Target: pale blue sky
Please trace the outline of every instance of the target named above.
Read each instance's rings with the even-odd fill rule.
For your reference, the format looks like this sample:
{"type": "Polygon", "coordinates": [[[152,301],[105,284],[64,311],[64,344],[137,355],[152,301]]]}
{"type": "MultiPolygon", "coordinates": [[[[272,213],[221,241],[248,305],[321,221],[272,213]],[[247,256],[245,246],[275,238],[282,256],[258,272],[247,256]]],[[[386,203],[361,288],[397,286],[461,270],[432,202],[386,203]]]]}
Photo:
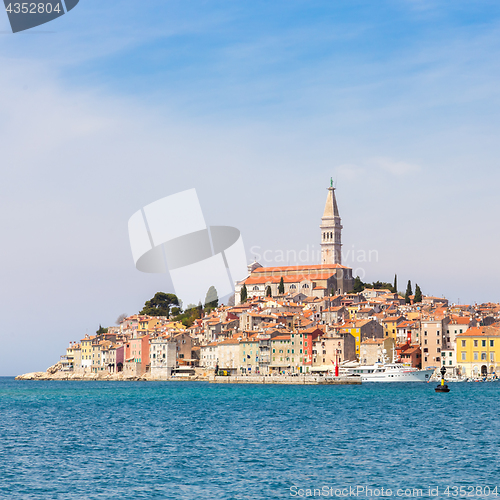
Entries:
{"type": "Polygon", "coordinates": [[[67,343],[114,321],[121,312],[136,313],[157,290],[170,288],[165,276],[144,275],[134,269],[127,236],[127,218],[146,204],[173,193],[195,186],[209,223],[233,225],[241,230],[249,254],[268,249],[272,255],[319,246],[319,225],[330,175],[337,179],[339,207],[344,224],[344,250],[377,250],[378,261],[346,263],[365,272],[365,280],[391,280],[397,272],[401,289],[409,278],[425,292],[464,302],[498,301],[500,270],[497,263],[499,198],[496,193],[499,180],[500,6],[499,2],[365,1],[182,1],[83,0],[71,13],[27,33],[8,34],[7,16],[0,11],[0,162],[2,173],[0,302],[4,320],[0,332],[0,375],[44,369],[63,353],[67,343]]]}

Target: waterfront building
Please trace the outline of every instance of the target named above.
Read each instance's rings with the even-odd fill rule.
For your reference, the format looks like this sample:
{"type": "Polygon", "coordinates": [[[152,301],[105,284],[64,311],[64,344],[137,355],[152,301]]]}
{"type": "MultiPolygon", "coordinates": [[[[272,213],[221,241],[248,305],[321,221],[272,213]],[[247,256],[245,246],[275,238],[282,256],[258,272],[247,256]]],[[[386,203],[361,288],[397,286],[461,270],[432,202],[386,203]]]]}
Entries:
{"type": "Polygon", "coordinates": [[[422,351],[422,369],[426,369],[432,367],[436,368],[441,366],[441,352],[443,348],[446,349],[446,342],[449,320],[448,316],[444,318],[440,319],[423,318],[421,322],[421,327],[420,344],[422,351]]]}
{"type": "Polygon", "coordinates": [[[87,371],[91,372],[92,366],[92,359],[93,349],[92,344],[96,337],[87,335],[81,340],[81,366],[84,372],[87,371]]]}
{"type": "Polygon", "coordinates": [[[200,366],[210,369],[214,369],[217,365],[217,361],[218,357],[217,358],[218,342],[212,342],[205,345],[200,346],[200,366]]]}
{"type": "Polygon", "coordinates": [[[193,362],[191,353],[193,344],[192,339],[189,334],[182,332],[173,336],[173,339],[176,343],[177,357],[177,361],[179,365],[189,365],[193,362]]]}
{"type": "Polygon", "coordinates": [[[337,362],[340,363],[344,361],[352,361],[356,360],[356,349],[354,337],[349,333],[339,333],[331,331],[322,336],[315,338],[312,343],[312,366],[311,371],[321,371],[332,370],[337,362]]]}
{"type": "Polygon", "coordinates": [[[242,374],[260,374],[259,357],[259,340],[256,333],[253,334],[240,340],[239,348],[240,358],[239,367],[242,374]]]}
{"type": "Polygon", "coordinates": [[[238,371],[240,360],[240,340],[234,337],[229,339],[222,341],[217,344],[217,362],[219,369],[227,371],[230,375],[238,375],[238,371]]]}
{"type": "Polygon", "coordinates": [[[292,358],[291,347],[291,337],[290,333],[282,333],[284,334],[278,335],[271,339],[271,356],[270,369],[271,373],[285,373],[291,371],[291,362],[292,358]]]}
{"type": "Polygon", "coordinates": [[[395,340],[391,337],[387,337],[383,338],[367,338],[360,343],[359,360],[360,364],[365,365],[372,365],[376,363],[382,363],[386,361],[393,361],[393,351],[395,348],[395,340]]]}
{"type": "Polygon", "coordinates": [[[177,343],[165,337],[159,337],[150,339],[149,359],[150,367],[150,372],[153,377],[170,377],[172,372],[176,367],[176,363],[177,343]]]}
{"type": "Polygon", "coordinates": [[[415,368],[421,369],[422,364],[422,360],[421,347],[418,345],[405,345],[407,348],[401,351],[401,362],[408,364],[415,368]]]}
{"type": "Polygon", "coordinates": [[[471,327],[456,337],[457,344],[457,367],[463,375],[470,377],[482,377],[496,373],[500,373],[500,328],[493,326],[482,326],[478,327],[471,327]]]}
{"type": "Polygon", "coordinates": [[[146,373],[149,362],[149,342],[150,338],[149,335],[142,336],[130,339],[125,345],[124,359],[124,370],[128,375],[137,376],[141,376],[146,373]]]}

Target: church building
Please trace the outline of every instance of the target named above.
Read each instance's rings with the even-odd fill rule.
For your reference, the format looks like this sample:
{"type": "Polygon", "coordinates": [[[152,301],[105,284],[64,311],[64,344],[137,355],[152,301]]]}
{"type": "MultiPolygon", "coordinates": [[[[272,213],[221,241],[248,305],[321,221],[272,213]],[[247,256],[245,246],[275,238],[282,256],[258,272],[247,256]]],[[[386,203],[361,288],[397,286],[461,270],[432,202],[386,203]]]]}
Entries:
{"type": "Polygon", "coordinates": [[[320,226],[321,234],[321,263],[316,265],[272,267],[263,267],[256,262],[249,266],[249,276],[235,285],[235,304],[241,303],[241,289],[246,286],[248,297],[265,297],[270,287],[272,297],[302,294],[307,297],[315,296],[320,298],[337,294],[343,294],[351,291],[353,287],[352,269],[342,265],[341,242],[341,236],[342,226],[337,204],[333,183],[332,181],[328,191],[325,207],[320,226]],[[283,277],[284,293],[279,293],[281,279],[283,277]]]}

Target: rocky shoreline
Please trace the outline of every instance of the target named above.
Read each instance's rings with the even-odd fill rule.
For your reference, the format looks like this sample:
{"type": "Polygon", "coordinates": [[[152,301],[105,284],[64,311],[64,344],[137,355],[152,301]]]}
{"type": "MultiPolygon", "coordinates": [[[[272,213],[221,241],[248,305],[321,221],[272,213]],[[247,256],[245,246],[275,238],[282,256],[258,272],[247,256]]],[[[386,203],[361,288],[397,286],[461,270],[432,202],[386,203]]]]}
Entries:
{"type": "Polygon", "coordinates": [[[63,371],[62,372],[60,362],[43,372],[33,372],[20,375],[15,377],[15,380],[26,381],[31,380],[46,381],[50,380],[57,381],[67,381],[71,380],[78,381],[168,381],[180,381],[184,380],[195,381],[208,381],[209,377],[204,375],[165,377],[152,376],[151,374],[147,373],[141,376],[128,375],[123,372],[115,373],[78,373],[63,371]]]}
{"type": "Polygon", "coordinates": [[[289,376],[282,375],[276,376],[260,376],[256,375],[250,376],[215,376],[205,371],[191,376],[185,376],[163,377],[153,376],[149,373],[139,376],[134,376],[121,372],[112,374],[108,373],[76,373],[61,370],[60,364],[56,364],[48,369],[44,372],[33,372],[17,376],[15,380],[26,381],[142,381],[154,382],[157,381],[201,381],[220,384],[274,384],[297,385],[357,385],[362,383],[360,377],[324,377],[315,375],[289,376]]]}

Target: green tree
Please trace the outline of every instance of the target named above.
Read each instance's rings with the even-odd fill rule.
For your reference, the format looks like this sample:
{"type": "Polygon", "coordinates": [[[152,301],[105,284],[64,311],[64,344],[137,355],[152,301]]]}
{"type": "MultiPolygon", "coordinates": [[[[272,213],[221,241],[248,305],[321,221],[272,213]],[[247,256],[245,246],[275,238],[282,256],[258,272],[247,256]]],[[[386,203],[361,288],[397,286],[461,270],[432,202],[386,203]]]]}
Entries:
{"type": "Polygon", "coordinates": [[[240,295],[240,302],[243,303],[247,301],[248,294],[246,286],[246,284],[244,284],[241,290],[240,295]]]}
{"type": "Polygon", "coordinates": [[[99,328],[96,332],[96,334],[103,334],[108,332],[108,328],[103,328],[100,323],[99,328]]]}
{"type": "Polygon", "coordinates": [[[278,289],[278,294],[283,295],[285,291],[284,284],[284,282],[283,277],[281,277],[278,289]]]}
{"type": "Polygon", "coordinates": [[[150,300],[146,301],[145,306],[139,314],[142,314],[152,316],[165,316],[170,319],[170,314],[172,306],[176,306],[180,308],[179,300],[175,294],[161,292],[157,292],[154,297],[150,300]]]}
{"type": "Polygon", "coordinates": [[[393,289],[393,293],[397,293],[397,274],[395,274],[394,281],[393,289]]]}
{"type": "Polygon", "coordinates": [[[362,292],[364,289],[364,285],[359,276],[357,276],[354,281],[353,292],[356,293],[362,292]]]}
{"type": "Polygon", "coordinates": [[[409,279],[408,282],[405,297],[405,304],[410,304],[411,302],[411,298],[409,297],[413,294],[412,291],[411,281],[409,279]]]}
{"type": "Polygon", "coordinates": [[[266,297],[272,297],[272,290],[270,286],[268,286],[266,290],[266,297]]]}
{"type": "Polygon", "coordinates": [[[416,284],[415,288],[415,292],[414,303],[418,303],[422,302],[422,293],[420,288],[418,284],[416,284]]]}
{"type": "Polygon", "coordinates": [[[212,285],[207,292],[205,300],[205,308],[209,310],[214,309],[218,307],[218,296],[216,288],[212,285]]]}

